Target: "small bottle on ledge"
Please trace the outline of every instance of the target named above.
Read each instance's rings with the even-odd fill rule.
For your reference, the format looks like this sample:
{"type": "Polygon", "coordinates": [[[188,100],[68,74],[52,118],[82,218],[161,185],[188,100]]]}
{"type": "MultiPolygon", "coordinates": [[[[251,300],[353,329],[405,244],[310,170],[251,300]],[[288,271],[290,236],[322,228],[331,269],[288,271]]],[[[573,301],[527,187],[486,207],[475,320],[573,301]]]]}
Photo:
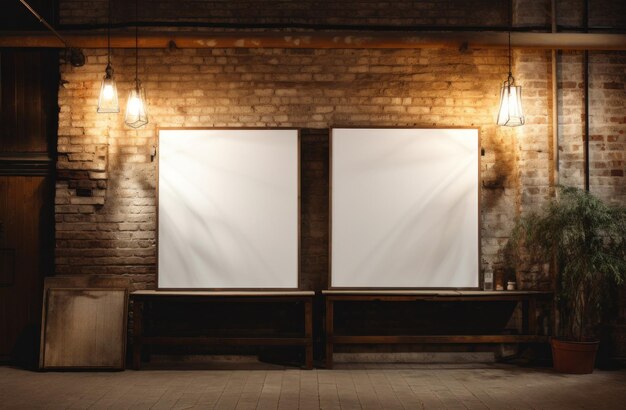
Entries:
{"type": "Polygon", "coordinates": [[[504,278],[505,274],[504,273],[504,269],[501,267],[499,267],[494,269],[494,278],[495,290],[498,291],[503,291],[504,289],[504,278]]]}
{"type": "Polygon", "coordinates": [[[484,276],[484,283],[483,290],[488,291],[493,291],[493,271],[489,268],[488,267],[485,271],[484,276]]]}

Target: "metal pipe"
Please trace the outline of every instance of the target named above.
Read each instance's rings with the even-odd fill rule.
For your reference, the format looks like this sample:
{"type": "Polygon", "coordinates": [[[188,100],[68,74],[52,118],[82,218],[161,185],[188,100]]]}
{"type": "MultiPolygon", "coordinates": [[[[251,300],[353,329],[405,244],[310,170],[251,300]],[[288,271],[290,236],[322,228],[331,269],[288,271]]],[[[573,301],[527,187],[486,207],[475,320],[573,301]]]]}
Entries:
{"type": "MultiPolygon", "coordinates": [[[[560,178],[558,128],[558,60],[557,62],[558,53],[558,49],[551,50],[552,76],[552,98],[553,102],[552,109],[552,139],[553,159],[554,163],[552,169],[552,176],[553,196],[558,197],[558,190],[556,187],[559,183],[560,178]]],[[[552,332],[546,333],[556,335],[559,329],[559,307],[556,298],[552,298],[552,332]]],[[[557,281],[559,265],[557,260],[556,253],[554,253],[552,261],[551,290],[556,291],[559,285],[557,281]]],[[[556,14],[557,10],[556,0],[551,0],[551,6],[552,32],[554,33],[558,31],[556,14]]]]}
{"type": "MultiPolygon", "coordinates": [[[[329,31],[375,31],[379,32],[392,31],[418,32],[439,31],[484,31],[505,32],[509,31],[509,26],[491,25],[480,26],[474,25],[463,26],[427,25],[370,25],[348,24],[320,24],[298,23],[232,23],[200,21],[153,21],[124,21],[111,24],[111,28],[127,28],[136,26],[151,28],[197,28],[243,30],[275,30],[279,29],[329,31]]],[[[105,29],[107,24],[90,23],[88,24],[58,24],[58,28],[64,31],[75,31],[105,29]]],[[[551,24],[546,25],[518,25],[512,28],[512,32],[551,32],[551,24]]],[[[625,34],[626,30],[621,27],[597,26],[588,26],[588,31],[618,34],[625,34]]],[[[557,31],[570,32],[585,32],[580,26],[566,25],[557,25],[557,31]]]]}
{"type": "MultiPolygon", "coordinates": [[[[558,116],[558,49],[552,49],[551,54],[552,76],[551,75],[552,85],[552,136],[553,164],[552,185],[555,186],[559,184],[560,174],[559,176],[560,167],[558,131],[559,131],[558,116]]],[[[551,29],[553,33],[557,33],[556,4],[556,0],[551,0],[551,12],[552,22],[551,29]]]]}
{"type": "MultiPolygon", "coordinates": [[[[584,74],[584,99],[585,103],[584,140],[584,188],[588,193],[590,190],[590,166],[589,123],[590,119],[589,112],[590,107],[589,94],[589,53],[586,49],[583,56],[584,74]]],[[[583,7],[583,27],[586,32],[588,29],[588,0],[584,0],[583,7]]]]}
{"type": "Polygon", "coordinates": [[[589,130],[589,56],[589,52],[585,49],[583,57],[584,73],[583,77],[584,87],[584,99],[585,103],[584,110],[585,113],[584,126],[584,187],[586,191],[590,191],[590,175],[589,130]]]}
{"type": "MultiPolygon", "coordinates": [[[[374,32],[368,31],[346,32],[325,31],[321,32],[250,31],[214,32],[173,32],[148,32],[139,39],[139,48],[170,48],[172,42],[179,48],[235,48],[366,49],[471,48],[508,48],[508,36],[506,32],[488,32],[480,31],[458,32],[374,32]]],[[[530,33],[512,32],[511,41],[513,47],[530,49],[597,50],[626,50],[626,34],[574,33],[530,33]]],[[[58,48],[64,46],[63,41],[44,32],[0,32],[0,47],[41,47],[58,48]]],[[[62,32],[63,36],[76,47],[89,48],[107,48],[107,37],[105,31],[89,32],[62,32]]],[[[114,48],[135,48],[134,33],[128,31],[120,33],[112,33],[110,45],[114,48]]]]}
{"type": "MultiPolygon", "coordinates": [[[[65,56],[65,60],[70,62],[73,66],[78,67],[82,67],[85,63],[85,58],[84,54],[81,50],[77,48],[71,47],[65,39],[39,14],[28,4],[26,0],[19,0],[21,4],[25,6],[49,31],[53,33],[57,40],[61,42],[66,50],[65,56]]],[[[10,47],[20,47],[19,42],[17,46],[8,46],[10,47]]],[[[22,45],[22,47],[30,47],[26,45],[22,45]]],[[[58,48],[58,46],[54,46],[54,48],[58,48]]]]}
{"type": "Polygon", "coordinates": [[[56,36],[63,43],[65,47],[69,48],[68,44],[64,39],[47,21],[30,6],[26,0],[19,0],[21,4],[25,6],[39,21],[42,24],[56,36]]]}

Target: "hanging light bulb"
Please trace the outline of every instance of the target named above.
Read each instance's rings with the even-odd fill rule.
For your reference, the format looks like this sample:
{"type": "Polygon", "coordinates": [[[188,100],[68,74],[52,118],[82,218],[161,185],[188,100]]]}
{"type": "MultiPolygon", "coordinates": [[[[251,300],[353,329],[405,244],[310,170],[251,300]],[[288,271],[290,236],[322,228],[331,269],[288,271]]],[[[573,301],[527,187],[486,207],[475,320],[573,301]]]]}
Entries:
{"type": "MultiPolygon", "coordinates": [[[[146,104],[145,92],[138,77],[138,25],[135,25],[135,38],[136,42],[135,47],[135,55],[136,59],[135,70],[136,68],[135,77],[135,86],[131,91],[128,98],[127,103],[125,117],[125,122],[129,127],[136,128],[142,127],[148,123],[147,105],[146,104]]],[[[135,2],[136,19],[137,21],[138,11],[137,0],[135,2]]]]}
{"type": "Polygon", "coordinates": [[[111,18],[110,17],[110,3],[109,6],[109,12],[107,32],[108,63],[105,71],[105,75],[102,81],[98,102],[97,113],[119,113],[119,106],[117,88],[113,73],[114,73],[111,63],[110,29],[111,18]]]}
{"type": "Polygon", "coordinates": [[[113,70],[110,64],[108,64],[105,71],[105,75],[103,78],[99,95],[97,113],[118,113],[119,109],[118,94],[116,84],[113,75],[113,70]]]}
{"type": "Polygon", "coordinates": [[[511,51],[511,34],[509,31],[509,73],[501,88],[500,99],[500,104],[497,119],[497,124],[501,126],[509,126],[511,127],[524,125],[525,119],[523,111],[521,93],[522,95],[522,87],[514,84],[516,83],[512,74],[511,51]]]}
{"type": "Polygon", "coordinates": [[[513,76],[509,75],[507,79],[503,84],[501,88],[500,103],[500,108],[498,114],[497,124],[501,126],[522,126],[525,122],[523,111],[521,95],[523,87],[515,85],[513,76]]]}
{"type": "Polygon", "coordinates": [[[125,122],[129,127],[136,128],[142,127],[148,123],[147,111],[145,101],[145,92],[139,80],[137,78],[135,86],[131,91],[128,98],[125,117],[125,122]]]}

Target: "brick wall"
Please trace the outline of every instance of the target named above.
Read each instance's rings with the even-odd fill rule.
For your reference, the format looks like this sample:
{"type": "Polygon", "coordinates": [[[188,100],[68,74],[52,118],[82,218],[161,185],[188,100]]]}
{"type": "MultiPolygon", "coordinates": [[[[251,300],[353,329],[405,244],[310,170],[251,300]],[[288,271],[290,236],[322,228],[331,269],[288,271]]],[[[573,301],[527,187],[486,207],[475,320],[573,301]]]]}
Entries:
{"type": "Polygon", "coordinates": [[[625,155],[626,149],[626,52],[590,52],[589,58],[590,66],[590,124],[590,155],[591,159],[590,182],[590,190],[595,194],[611,202],[626,204],[626,179],[624,178],[626,169],[625,155]]]}
{"type": "MultiPolygon", "coordinates": [[[[155,165],[150,156],[158,127],[237,127],[250,126],[322,128],[339,125],[370,126],[462,126],[479,128],[485,153],[482,161],[484,189],[483,259],[486,266],[493,264],[516,210],[517,180],[514,161],[517,142],[515,131],[494,126],[494,117],[498,102],[500,82],[506,75],[506,52],[499,50],[478,50],[462,53],[450,50],[296,50],[256,49],[204,50],[140,50],[140,74],[148,96],[150,124],[136,131],[123,126],[123,115],[98,115],[95,110],[100,81],[106,62],[105,50],[86,50],[88,64],[80,69],[62,65],[62,78],[69,83],[60,89],[59,146],[57,197],[57,273],[131,273],[138,287],[154,287],[155,165]]],[[[113,54],[122,108],[133,78],[134,50],[116,50],[113,54]]],[[[319,149],[313,144],[304,144],[303,149],[303,187],[313,183],[321,176],[319,156],[307,160],[306,151],[319,149]]],[[[308,284],[321,283],[318,276],[327,274],[324,263],[317,272],[303,273],[303,284],[308,288],[319,288],[308,284]]],[[[303,260],[311,254],[304,241],[303,260]]],[[[324,233],[304,230],[311,238],[324,233]]],[[[318,242],[314,251],[320,253],[318,242]]]]}
{"type": "MultiPolygon", "coordinates": [[[[518,209],[534,206],[549,197],[553,156],[551,145],[550,56],[548,52],[520,51],[515,54],[517,82],[523,84],[527,126],[514,129],[499,128],[492,124],[500,81],[506,74],[506,52],[490,50],[477,50],[463,54],[448,50],[235,50],[140,50],[140,75],[147,90],[151,124],[137,131],[123,126],[123,115],[97,115],[94,108],[106,59],[104,50],[88,50],[88,65],[82,68],[62,67],[64,80],[69,82],[60,90],[59,145],[59,185],[57,190],[58,272],[105,273],[122,270],[110,265],[142,265],[133,271],[152,274],[154,261],[146,242],[136,243],[132,240],[154,241],[154,166],[150,155],[158,127],[229,127],[252,126],[318,128],[347,124],[357,126],[479,126],[483,142],[483,252],[485,267],[493,264],[518,209]],[[76,250],[86,246],[108,248],[92,254],[76,250]],[[129,247],[141,245],[141,249],[122,251],[116,240],[129,247]],[[87,239],[106,243],[83,242],[87,239]]],[[[592,106],[593,162],[592,190],[613,201],[624,201],[623,118],[619,116],[624,94],[622,53],[596,54],[592,63],[592,106]]],[[[582,69],[579,53],[563,53],[560,58],[560,101],[561,183],[580,186],[582,179],[582,69]]],[[[122,106],[133,77],[133,51],[115,51],[113,58],[118,75],[122,106]]]]}
{"type": "MultiPolygon", "coordinates": [[[[482,159],[482,269],[497,269],[501,263],[499,252],[518,213],[542,204],[549,197],[555,156],[552,147],[551,55],[546,51],[515,50],[514,75],[523,88],[527,125],[512,130],[494,125],[500,86],[508,71],[505,50],[312,50],[255,49],[139,50],[139,73],[147,92],[150,123],[137,131],[123,126],[123,114],[101,115],[95,112],[100,81],[106,64],[106,50],[86,50],[87,64],[80,68],[61,65],[61,76],[65,83],[59,90],[58,176],[56,202],[56,271],[60,274],[100,273],[130,275],[136,288],[155,287],[155,164],[150,158],[157,127],[296,127],[314,130],[337,126],[458,126],[479,128],[485,153],[482,159]]],[[[449,8],[434,6],[435,2],[330,2],[309,15],[313,2],[293,2],[293,8],[265,7],[260,0],[255,13],[235,2],[205,2],[203,22],[294,23],[303,22],[333,24],[406,24],[507,25],[505,2],[448,2],[449,8]]],[[[591,191],[610,201],[626,203],[624,148],[626,135],[626,52],[591,52],[590,56],[591,94],[591,191]]],[[[328,225],[327,194],[328,139],[321,132],[309,131],[302,140],[302,271],[300,288],[320,290],[326,286],[328,225]]],[[[582,161],[583,103],[582,52],[560,52],[558,56],[559,148],[560,181],[565,185],[583,186],[582,161]]],[[[60,0],[61,24],[105,22],[105,2],[60,0]]],[[[539,25],[548,23],[549,1],[517,0],[514,5],[516,25],[539,25]]],[[[122,110],[134,76],[134,50],[113,50],[122,110]]],[[[160,20],[164,14],[171,20],[190,20],[192,2],[161,2],[153,9],[142,2],[143,20],[160,20]]],[[[559,0],[560,24],[577,24],[579,3],[559,0]]],[[[523,288],[547,287],[549,278],[538,272],[524,272],[519,279],[523,288]]],[[[116,21],[134,13],[127,4],[114,0],[116,21]]],[[[594,13],[595,22],[608,21],[609,12],[620,5],[610,4],[594,13]]]]}
{"type": "MultiPolygon", "coordinates": [[[[626,204],[626,185],[624,177],[625,164],[624,157],[626,122],[626,114],[623,109],[626,96],[626,52],[589,52],[590,100],[590,190],[595,194],[610,202],[626,204]]],[[[584,117],[585,110],[583,72],[584,74],[583,52],[562,52],[559,57],[559,110],[561,152],[560,165],[561,180],[562,184],[584,187],[584,153],[583,149],[584,117]]]]}

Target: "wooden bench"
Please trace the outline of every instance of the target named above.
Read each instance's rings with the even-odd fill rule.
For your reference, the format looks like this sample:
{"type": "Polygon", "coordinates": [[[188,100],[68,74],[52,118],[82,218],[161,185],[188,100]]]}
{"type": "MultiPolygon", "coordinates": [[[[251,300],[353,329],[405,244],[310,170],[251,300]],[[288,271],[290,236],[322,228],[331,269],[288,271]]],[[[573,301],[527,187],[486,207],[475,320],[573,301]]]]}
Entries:
{"type": "Polygon", "coordinates": [[[539,335],[537,330],[536,317],[536,304],[539,299],[548,299],[552,298],[552,292],[542,291],[466,291],[444,290],[439,291],[405,290],[325,290],[321,292],[325,298],[326,314],[326,368],[332,368],[334,345],[341,344],[468,344],[533,343],[542,343],[548,341],[548,336],[539,335]],[[335,334],[334,326],[335,312],[335,303],[339,302],[361,302],[365,301],[398,302],[422,301],[427,302],[473,302],[510,301],[522,304],[522,334],[455,335],[365,335],[335,334]]]}
{"type": "Polygon", "coordinates": [[[313,365],[312,308],[315,293],[311,291],[165,291],[144,290],[132,292],[130,296],[133,303],[133,367],[138,370],[141,365],[142,347],[152,345],[198,345],[210,346],[221,345],[274,346],[302,346],[305,350],[305,359],[304,368],[311,369],[313,365]],[[159,301],[182,302],[249,303],[291,303],[296,307],[302,305],[304,329],[302,336],[250,337],[187,336],[168,336],[144,335],[144,325],[147,303],[154,303],[159,301]]]}

